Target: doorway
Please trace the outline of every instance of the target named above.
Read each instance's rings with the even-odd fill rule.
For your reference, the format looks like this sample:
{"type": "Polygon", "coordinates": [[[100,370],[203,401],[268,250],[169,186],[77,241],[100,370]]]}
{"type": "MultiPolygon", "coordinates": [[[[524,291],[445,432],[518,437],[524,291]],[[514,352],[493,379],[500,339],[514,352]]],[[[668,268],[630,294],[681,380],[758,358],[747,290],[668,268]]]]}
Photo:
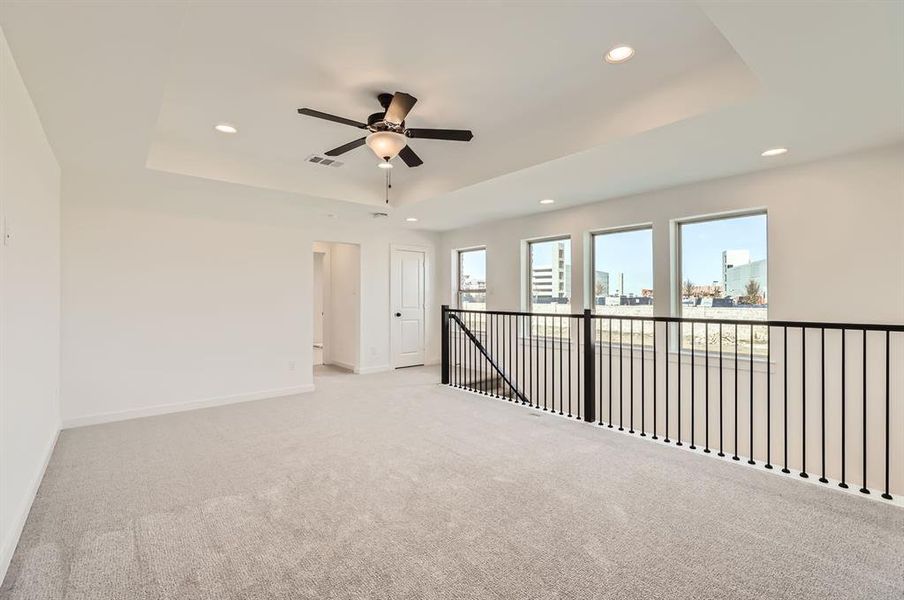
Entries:
{"type": "Polygon", "coordinates": [[[312,295],[313,293],[313,365],[324,365],[324,313],[325,299],[324,297],[325,289],[323,284],[324,280],[324,267],[326,260],[326,252],[320,252],[314,251],[312,295]]]}
{"type": "Polygon", "coordinates": [[[360,245],[336,242],[313,242],[312,295],[312,362],[313,366],[332,365],[347,371],[357,371],[359,367],[360,343],[360,281],[361,277],[360,260],[360,245]]]}
{"type": "Polygon", "coordinates": [[[423,365],[425,360],[425,253],[423,249],[393,246],[391,252],[391,324],[392,367],[396,368],[423,365]]]}

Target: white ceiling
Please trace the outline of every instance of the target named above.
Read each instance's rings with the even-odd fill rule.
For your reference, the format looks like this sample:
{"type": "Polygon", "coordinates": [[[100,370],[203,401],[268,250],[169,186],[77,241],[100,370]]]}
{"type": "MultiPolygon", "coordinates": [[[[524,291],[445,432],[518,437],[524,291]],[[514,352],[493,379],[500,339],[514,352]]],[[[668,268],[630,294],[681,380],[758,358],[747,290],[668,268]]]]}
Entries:
{"type": "Polygon", "coordinates": [[[683,183],[799,162],[904,138],[904,2],[847,3],[450,3],[54,3],[5,1],[0,7],[0,21],[61,163],[97,171],[125,173],[148,169],[285,192],[319,210],[359,203],[362,214],[383,205],[383,174],[366,146],[344,155],[339,169],[309,165],[303,159],[361,136],[358,129],[296,115],[295,108],[305,106],[360,120],[378,109],[377,92],[407,91],[420,99],[408,119],[409,127],[471,128],[476,136],[471,143],[412,140],[425,165],[411,170],[400,163],[393,171],[392,220],[419,216],[419,227],[442,229],[545,210],[537,200],[553,196],[557,208],[683,183]],[[608,47],[624,42],[638,48],[636,57],[624,65],[608,65],[601,59],[608,47]],[[764,160],[759,151],[781,144],[792,149],[786,156],[764,160]],[[220,120],[236,124],[240,133],[228,137],[211,129],[220,120]]]}

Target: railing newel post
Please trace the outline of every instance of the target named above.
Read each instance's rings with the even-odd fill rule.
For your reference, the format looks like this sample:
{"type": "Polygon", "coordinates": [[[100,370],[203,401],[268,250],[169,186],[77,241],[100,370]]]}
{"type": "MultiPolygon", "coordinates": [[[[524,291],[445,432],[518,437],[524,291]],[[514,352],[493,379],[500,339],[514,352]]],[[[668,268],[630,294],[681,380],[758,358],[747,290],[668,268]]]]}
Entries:
{"type": "Polygon", "coordinates": [[[583,314],[583,326],[584,348],[583,352],[584,368],[584,412],[583,417],[585,422],[591,422],[595,421],[594,382],[594,351],[592,331],[592,314],[590,309],[584,309],[583,314]]]}
{"type": "Polygon", "coordinates": [[[449,319],[448,314],[449,306],[444,304],[441,308],[441,380],[443,385],[448,385],[450,381],[449,342],[450,344],[449,331],[449,319]]]}

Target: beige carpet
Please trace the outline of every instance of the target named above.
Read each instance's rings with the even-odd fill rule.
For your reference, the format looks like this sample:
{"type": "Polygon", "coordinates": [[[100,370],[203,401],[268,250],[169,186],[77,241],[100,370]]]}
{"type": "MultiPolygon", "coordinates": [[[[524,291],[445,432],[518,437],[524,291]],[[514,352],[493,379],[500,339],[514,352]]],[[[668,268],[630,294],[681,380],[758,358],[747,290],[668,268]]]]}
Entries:
{"type": "Polygon", "coordinates": [[[902,598],[904,591],[904,510],[819,488],[437,385],[434,368],[364,376],[322,372],[316,393],[63,431],[0,595],[15,600],[346,598],[351,599],[742,598],[902,598]]]}

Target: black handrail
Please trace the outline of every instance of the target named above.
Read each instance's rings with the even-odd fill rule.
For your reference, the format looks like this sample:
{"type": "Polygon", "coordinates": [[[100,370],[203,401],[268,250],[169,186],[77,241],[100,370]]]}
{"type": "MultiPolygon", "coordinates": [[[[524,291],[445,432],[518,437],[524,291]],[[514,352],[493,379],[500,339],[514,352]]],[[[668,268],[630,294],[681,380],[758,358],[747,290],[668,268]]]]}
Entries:
{"type": "MultiPolygon", "coordinates": [[[[612,315],[591,313],[590,318],[603,320],[614,319],[629,321],[644,321],[678,323],[716,324],[763,327],[780,327],[818,329],[835,329],[900,332],[904,332],[904,324],[856,323],[823,322],[813,321],[721,319],[709,318],[697,318],[662,316],[632,316],[612,315]]],[[[504,310],[482,311],[478,310],[449,308],[449,312],[460,313],[489,314],[515,316],[540,317],[546,316],[565,317],[576,319],[582,319],[585,315],[581,313],[538,313],[504,310]]]]}

